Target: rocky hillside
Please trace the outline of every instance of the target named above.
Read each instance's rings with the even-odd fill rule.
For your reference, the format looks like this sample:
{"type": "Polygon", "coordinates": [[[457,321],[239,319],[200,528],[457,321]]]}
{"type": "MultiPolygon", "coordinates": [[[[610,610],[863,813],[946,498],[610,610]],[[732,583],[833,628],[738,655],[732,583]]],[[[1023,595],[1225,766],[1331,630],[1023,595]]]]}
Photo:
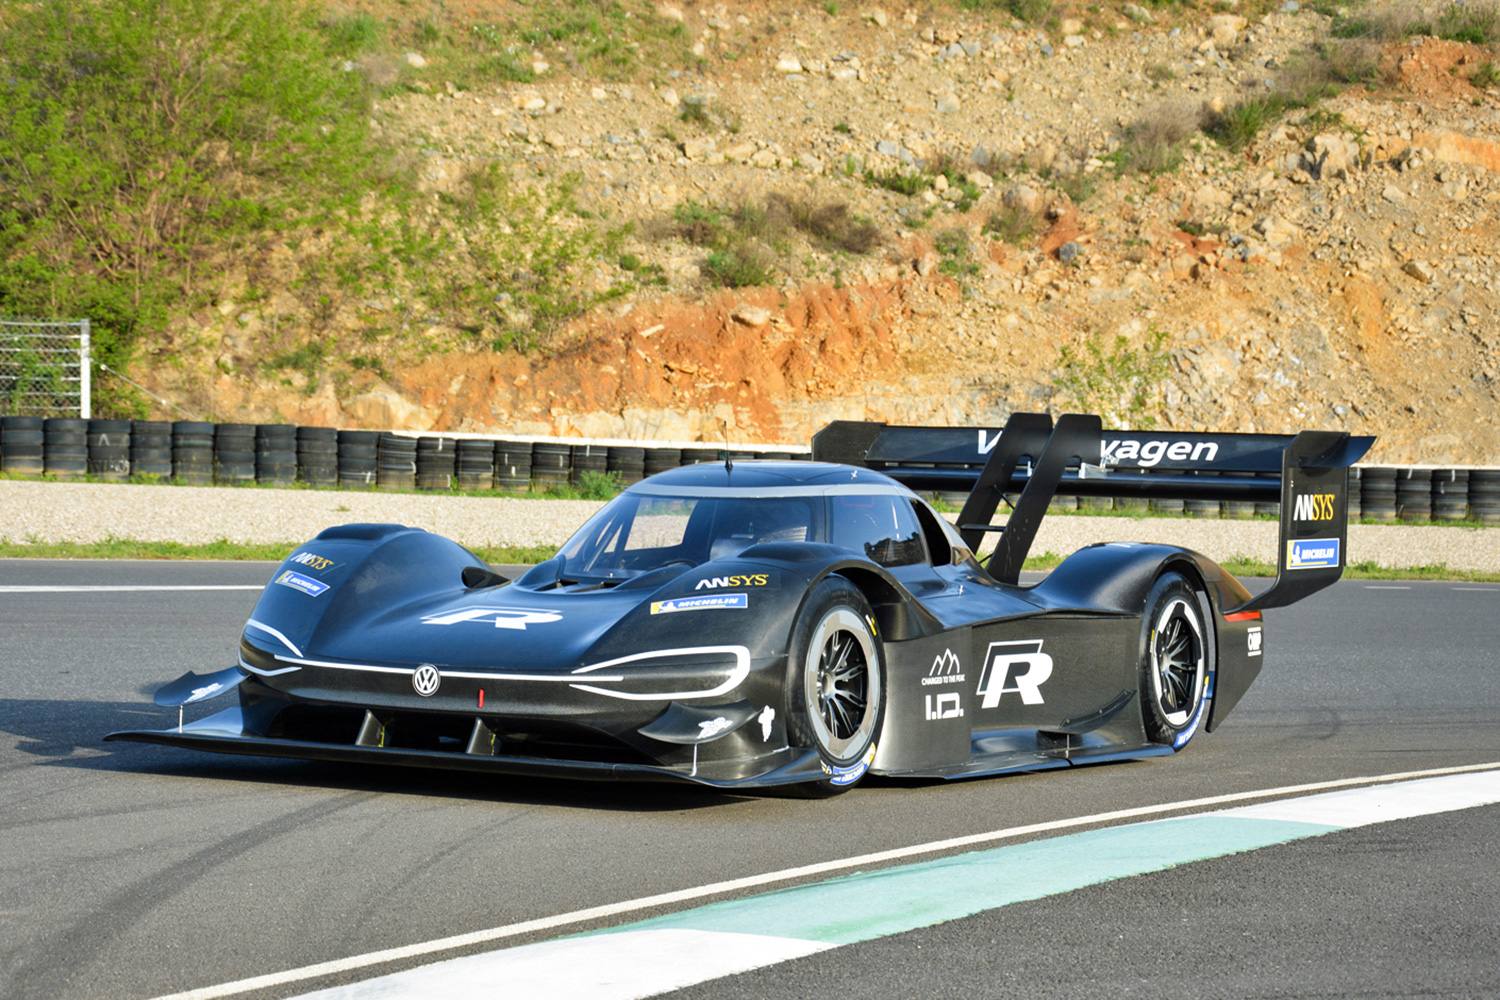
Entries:
{"type": "Polygon", "coordinates": [[[477,166],[497,163],[540,187],[574,177],[583,225],[632,225],[616,255],[576,266],[567,279],[588,286],[628,281],[628,292],[576,321],[539,351],[496,350],[400,296],[329,284],[313,307],[305,291],[316,240],[225,262],[228,286],[216,305],[181,317],[131,373],[160,395],[217,419],[678,440],[801,441],[834,417],[920,423],[998,423],[1011,410],[1100,407],[1124,424],[1151,420],[1182,429],[1274,432],[1321,426],[1380,435],[1376,461],[1500,464],[1500,81],[1494,33],[1465,42],[1370,28],[1352,43],[1334,38],[1351,13],[1289,0],[1271,8],[1089,5],[1028,25],[999,9],[847,7],[829,4],[734,2],[658,6],[649,16],[680,24],[697,62],[608,80],[544,37],[525,53],[525,82],[473,85],[418,49],[349,61],[350,71],[399,76],[373,112],[381,140],[420,158],[420,184],[433,205],[463,203],[477,166]],[[1295,108],[1272,98],[1324,63],[1357,82],[1295,108]],[[370,359],[340,371],[265,364],[311,342],[370,359]]]}

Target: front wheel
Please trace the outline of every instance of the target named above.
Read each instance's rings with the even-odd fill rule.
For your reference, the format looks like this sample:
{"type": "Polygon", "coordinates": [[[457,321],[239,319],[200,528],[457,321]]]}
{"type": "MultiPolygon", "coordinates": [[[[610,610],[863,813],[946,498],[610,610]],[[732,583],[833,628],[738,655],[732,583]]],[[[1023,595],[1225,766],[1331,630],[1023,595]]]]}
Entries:
{"type": "Polygon", "coordinates": [[[828,577],[812,590],[794,629],[789,655],[786,695],[789,738],[794,745],[817,749],[825,776],[822,781],[796,786],[798,791],[812,795],[832,795],[851,787],[864,775],[872,761],[884,710],[884,665],[881,646],[874,634],[872,609],[859,590],[842,577],[828,577]]]}
{"type": "Polygon", "coordinates": [[[1215,666],[1213,646],[1207,629],[1203,597],[1180,573],[1168,572],[1159,577],[1148,596],[1143,623],[1143,648],[1139,674],[1140,692],[1146,735],[1154,742],[1179,748],[1185,745],[1197,730],[1211,697],[1215,666]]]}

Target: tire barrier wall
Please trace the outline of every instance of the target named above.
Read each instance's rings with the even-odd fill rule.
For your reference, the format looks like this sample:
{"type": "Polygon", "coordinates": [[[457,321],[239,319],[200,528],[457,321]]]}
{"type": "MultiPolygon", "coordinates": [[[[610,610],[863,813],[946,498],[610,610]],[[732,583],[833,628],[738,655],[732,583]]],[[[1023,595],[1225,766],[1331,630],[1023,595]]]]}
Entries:
{"type": "MultiPolygon", "coordinates": [[[[304,485],[350,489],[537,492],[586,484],[591,476],[609,475],[625,486],[678,466],[725,460],[724,448],[586,444],[494,438],[459,438],[321,427],[0,416],[0,472],[14,476],[50,475],[65,479],[90,478],[107,481],[173,480],[190,485],[304,485]]],[[[1500,525],[1500,468],[1456,468],[1357,466],[1350,469],[1349,512],[1350,520],[1464,522],[1500,525]]],[[[1150,500],[1149,510],[1205,518],[1241,518],[1278,515],[1278,504],[1265,502],[1150,500]]],[[[1057,497],[1052,509],[1138,511],[1148,503],[1135,498],[1057,497]]],[[[781,450],[749,451],[742,447],[726,452],[731,459],[806,459],[809,455],[781,450]]],[[[943,499],[960,505],[965,497],[956,494],[943,499]]]]}

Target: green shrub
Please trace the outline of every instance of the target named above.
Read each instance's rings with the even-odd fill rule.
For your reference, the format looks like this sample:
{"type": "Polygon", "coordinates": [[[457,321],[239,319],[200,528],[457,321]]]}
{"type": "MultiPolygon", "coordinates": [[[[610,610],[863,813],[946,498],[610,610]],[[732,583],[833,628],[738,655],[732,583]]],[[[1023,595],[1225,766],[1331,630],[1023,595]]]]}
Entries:
{"type": "Polygon", "coordinates": [[[997,237],[1008,244],[1017,245],[1035,234],[1039,221],[1038,215],[1020,208],[1007,206],[992,212],[983,226],[983,232],[997,237]]]}
{"type": "Polygon", "coordinates": [[[710,252],[702,267],[703,273],[714,282],[725,287],[736,288],[771,284],[774,276],[763,252],[752,244],[746,243],[710,252]]]}
{"type": "Polygon", "coordinates": [[[1081,352],[1066,344],[1060,347],[1055,368],[1054,390],[1081,412],[1098,412],[1108,428],[1149,430],[1156,425],[1155,409],[1162,383],[1170,372],[1172,359],[1165,349],[1166,332],[1153,328],[1139,349],[1132,348],[1124,335],[1117,336],[1111,350],[1106,352],[1099,334],[1091,334],[1085,339],[1081,352]]]}
{"type": "Polygon", "coordinates": [[[961,280],[972,277],[980,272],[980,264],[974,260],[968,232],[962,228],[952,228],[938,233],[934,239],[934,249],[942,258],[939,267],[939,271],[961,280]]]}
{"type": "Polygon", "coordinates": [[[1018,20],[1032,24],[1044,22],[1051,15],[1053,6],[1052,0],[960,0],[959,6],[964,9],[992,12],[997,11],[1005,11],[1018,20]]]}
{"type": "Polygon", "coordinates": [[[878,172],[871,170],[865,170],[865,181],[874,186],[909,196],[918,194],[930,187],[932,183],[931,177],[916,173],[908,173],[895,169],[878,172]]]}
{"type": "Polygon", "coordinates": [[[1500,3],[1460,3],[1454,2],[1442,12],[1433,26],[1432,33],[1440,38],[1482,46],[1500,40],[1500,3]]]}
{"type": "MultiPolygon", "coordinates": [[[[214,286],[219,277],[211,255],[305,214],[331,216],[355,203],[370,156],[365,144],[367,102],[361,74],[339,71],[334,48],[295,0],[151,0],[98,0],[92,3],[8,4],[0,52],[6,80],[0,96],[0,314],[89,316],[93,320],[95,358],[117,369],[126,368],[132,346],[144,329],[160,329],[172,304],[214,286]]],[[[99,381],[99,412],[131,412],[134,397],[113,379],[99,381]]],[[[361,22],[342,22],[356,40],[367,31],[361,22]]]]}

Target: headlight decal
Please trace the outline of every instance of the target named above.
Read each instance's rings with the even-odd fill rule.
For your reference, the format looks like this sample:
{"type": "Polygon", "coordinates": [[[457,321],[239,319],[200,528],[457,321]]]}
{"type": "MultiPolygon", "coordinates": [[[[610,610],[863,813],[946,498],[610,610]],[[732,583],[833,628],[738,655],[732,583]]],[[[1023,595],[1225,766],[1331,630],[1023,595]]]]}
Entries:
{"type": "Polygon", "coordinates": [[[586,684],[574,683],[570,686],[578,690],[613,698],[632,701],[655,701],[715,697],[731,691],[749,675],[751,655],[747,647],[740,645],[716,646],[691,647],[643,652],[587,666],[574,671],[573,676],[590,675],[586,679],[595,683],[586,684]],[[733,654],[734,665],[726,679],[712,688],[694,691],[675,691],[642,693],[598,687],[597,683],[607,681],[628,682],[627,678],[617,676],[609,677],[593,675],[593,671],[599,671],[645,660],[656,660],[676,657],[733,654]]]}

